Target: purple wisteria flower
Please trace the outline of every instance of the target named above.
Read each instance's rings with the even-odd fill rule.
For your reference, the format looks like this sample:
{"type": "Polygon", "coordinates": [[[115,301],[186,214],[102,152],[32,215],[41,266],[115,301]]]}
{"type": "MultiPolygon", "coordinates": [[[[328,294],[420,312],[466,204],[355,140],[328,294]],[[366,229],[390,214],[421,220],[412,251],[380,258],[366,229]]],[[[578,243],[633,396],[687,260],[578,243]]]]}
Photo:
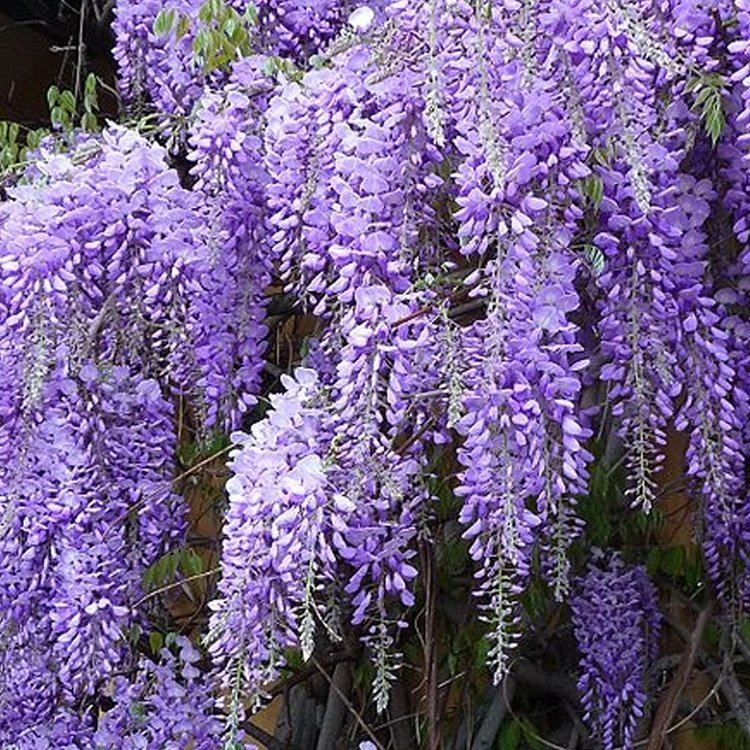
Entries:
{"type": "Polygon", "coordinates": [[[599,742],[608,750],[618,747],[632,748],[637,721],[644,715],[650,671],[657,656],[660,618],[656,591],[643,568],[626,566],[616,554],[591,563],[584,577],[578,583],[571,604],[576,639],[581,658],[578,686],[586,713],[584,717],[599,742]]]}
{"type": "MultiPolygon", "coordinates": [[[[58,133],[45,140],[3,191],[0,214],[0,745],[18,750],[180,750],[243,746],[242,723],[295,648],[307,659],[325,641],[353,634],[372,658],[374,708],[384,710],[399,659],[399,642],[420,593],[419,547],[432,545],[437,507],[461,528],[473,566],[478,613],[488,622],[489,666],[497,682],[505,676],[520,638],[522,595],[537,572],[558,602],[570,594],[573,542],[585,539],[576,504],[588,491],[593,429],[622,448],[629,503],[647,513],[659,500],[657,474],[670,428],[687,433],[686,468],[709,576],[728,614],[735,616],[750,604],[750,324],[747,313],[750,267],[750,6],[747,0],[382,1],[361,4],[342,0],[118,0],[114,25],[120,90],[135,126],[107,125],[100,134],[58,133]],[[206,664],[191,641],[181,637],[148,660],[136,653],[137,630],[150,624],[141,607],[144,572],[185,540],[185,507],[175,489],[176,449],[220,431],[233,431],[218,583],[211,606],[206,664]],[[269,295],[284,291],[305,314],[303,355],[291,342],[288,372],[272,383],[267,355],[269,295]],[[430,495],[436,476],[455,502],[447,511],[430,495]],[[205,41],[223,44],[220,65],[202,58],[205,41]]],[[[644,710],[659,624],[656,594],[643,569],[614,555],[591,562],[571,600],[586,720],[604,747],[632,746],[635,724],[644,710]]]]}

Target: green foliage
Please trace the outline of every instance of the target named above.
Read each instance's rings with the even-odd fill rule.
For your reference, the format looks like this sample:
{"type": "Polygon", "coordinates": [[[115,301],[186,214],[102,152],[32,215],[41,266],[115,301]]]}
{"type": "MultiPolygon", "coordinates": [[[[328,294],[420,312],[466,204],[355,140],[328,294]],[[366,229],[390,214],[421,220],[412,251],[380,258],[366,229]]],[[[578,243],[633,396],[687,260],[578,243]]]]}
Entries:
{"type": "Polygon", "coordinates": [[[156,655],[164,648],[171,648],[177,641],[177,633],[171,632],[165,634],[159,631],[151,631],[149,634],[149,645],[153,654],[156,655]]]}
{"type": "Polygon", "coordinates": [[[180,39],[186,35],[190,27],[190,18],[183,14],[178,13],[175,9],[165,9],[160,11],[155,20],[153,28],[156,35],[164,37],[173,32],[176,40],[180,39]]]}
{"type": "Polygon", "coordinates": [[[0,177],[13,170],[21,168],[26,162],[28,152],[36,149],[44,136],[48,134],[47,130],[42,128],[30,130],[12,122],[0,121],[0,177]]]}
{"type": "Polygon", "coordinates": [[[495,745],[495,750],[518,750],[529,748],[532,750],[543,750],[544,746],[540,741],[534,726],[530,720],[525,717],[514,717],[504,723],[497,737],[495,745]]]}
{"type": "Polygon", "coordinates": [[[148,643],[154,655],[158,654],[163,648],[171,648],[177,641],[177,633],[161,633],[157,630],[152,630],[148,635],[148,643]]]}
{"type": "Polygon", "coordinates": [[[81,126],[88,131],[96,131],[98,128],[99,105],[97,87],[97,78],[93,73],[89,73],[85,81],[82,106],[83,106],[83,112],[81,116],[81,126]]]}
{"type": "Polygon", "coordinates": [[[593,208],[598,209],[603,198],[604,190],[603,182],[601,177],[593,173],[580,181],[581,189],[582,194],[593,208]]]}
{"type": "Polygon", "coordinates": [[[177,580],[178,573],[186,577],[198,575],[205,572],[202,558],[191,548],[178,548],[166,553],[145,570],[143,576],[143,586],[146,591],[154,590],[177,580]]]}
{"type": "Polygon", "coordinates": [[[50,118],[53,125],[67,131],[72,129],[76,111],[76,104],[74,94],[67,90],[60,91],[57,86],[51,85],[47,92],[47,101],[50,112],[50,118]]]}
{"type": "Polygon", "coordinates": [[[750,740],[745,734],[739,725],[733,722],[703,726],[694,729],[694,734],[697,740],[704,742],[708,746],[714,746],[719,750],[750,750],[750,740]]]}
{"type": "Polygon", "coordinates": [[[617,485],[617,470],[605,465],[598,455],[591,467],[589,493],[579,501],[579,511],[586,524],[586,536],[595,547],[608,547],[615,530],[615,525],[613,517],[614,507],[614,502],[619,492],[617,485]]]}
{"type": "MultiPolygon", "coordinates": [[[[621,459],[613,464],[609,464],[604,461],[605,440],[600,440],[593,446],[594,460],[590,466],[589,492],[579,500],[578,510],[585,523],[585,543],[600,548],[633,544],[640,547],[644,539],[654,534],[664,523],[663,515],[659,508],[653,508],[649,514],[630,509],[625,500],[623,490],[625,483],[624,463],[621,459]]],[[[578,552],[582,552],[580,544],[575,544],[578,552]]]]}
{"type": "MultiPolygon", "coordinates": [[[[98,127],[98,118],[99,108],[96,76],[90,72],[85,81],[80,112],[74,94],[71,90],[59,89],[55,84],[49,87],[46,96],[51,122],[54,128],[65,133],[71,132],[75,127],[79,126],[88,131],[96,131],[98,127]]],[[[50,133],[47,128],[28,129],[15,122],[0,121],[0,176],[10,171],[22,168],[26,161],[28,152],[37,149],[42,139],[50,133]]]]}
{"type": "Polygon", "coordinates": [[[61,90],[55,85],[50,86],[47,92],[47,101],[50,112],[50,118],[53,125],[62,131],[69,132],[78,124],[85,130],[92,132],[98,131],[98,122],[99,106],[97,86],[97,78],[93,73],[89,73],[86,78],[83,89],[83,95],[80,111],[74,93],[69,90],[61,90]]]}
{"type": "MultiPolygon", "coordinates": [[[[218,70],[227,70],[234,61],[252,53],[252,41],[258,18],[257,8],[250,3],[242,15],[222,0],[206,0],[198,11],[198,26],[192,44],[196,64],[208,73],[218,70]]],[[[177,41],[190,31],[191,18],[172,9],[164,9],[158,14],[154,23],[154,31],[159,37],[173,35],[177,41]]],[[[264,67],[266,74],[272,77],[282,77],[292,80],[301,80],[302,72],[291,60],[277,56],[267,56],[264,67]]],[[[318,64],[323,65],[323,57],[318,64]]]]}
{"type": "Polygon", "coordinates": [[[17,123],[3,122],[0,122],[0,172],[4,172],[17,163],[24,148],[24,144],[19,140],[20,131],[20,127],[17,123]]]}
{"type": "Polygon", "coordinates": [[[157,15],[154,22],[153,30],[156,35],[162,37],[168,35],[174,27],[178,15],[175,9],[162,9],[157,15]]]}
{"type": "Polygon", "coordinates": [[[646,562],[647,571],[652,578],[660,574],[665,575],[690,592],[696,591],[704,579],[705,573],[701,556],[695,551],[682,546],[672,547],[653,547],[649,552],[646,562]]]}
{"type": "Polygon", "coordinates": [[[589,243],[584,243],[581,247],[584,258],[593,276],[599,276],[604,270],[606,260],[604,254],[596,245],[589,243]]]}
{"type": "Polygon", "coordinates": [[[703,73],[692,78],[687,85],[687,90],[695,94],[693,107],[698,113],[704,129],[714,147],[718,143],[726,123],[724,109],[724,97],[726,86],[726,80],[721,74],[712,72],[713,73],[703,73]]]}
{"type": "Polygon", "coordinates": [[[321,69],[325,67],[329,64],[329,59],[325,55],[319,54],[313,54],[309,59],[309,63],[312,69],[321,69]]]}
{"type": "Polygon", "coordinates": [[[617,152],[617,142],[614,137],[609,136],[605,141],[604,145],[593,148],[590,155],[590,160],[593,165],[598,165],[604,167],[610,167],[616,158],[617,152]]]}
{"type": "Polygon", "coordinates": [[[164,647],[165,643],[163,634],[157,631],[153,631],[149,633],[149,645],[151,649],[154,654],[158,654],[164,647]]]}
{"type": "MultiPolygon", "coordinates": [[[[248,55],[252,52],[252,44],[253,30],[257,23],[257,9],[250,3],[242,15],[222,0],[206,0],[197,13],[199,25],[192,42],[192,48],[196,63],[207,73],[218,70],[227,70],[235,60],[248,55]]],[[[162,37],[172,35],[178,41],[190,31],[191,18],[172,9],[166,9],[159,12],[153,26],[155,34],[162,37]]]]}
{"type": "Polygon", "coordinates": [[[200,439],[184,443],[178,450],[178,456],[180,461],[183,466],[189,467],[220,453],[230,444],[226,433],[216,431],[205,436],[200,439]]]}
{"type": "Polygon", "coordinates": [[[268,56],[264,63],[264,72],[270,77],[274,77],[278,79],[283,78],[294,81],[301,81],[303,74],[302,70],[299,68],[289,59],[277,56],[268,56]]]}

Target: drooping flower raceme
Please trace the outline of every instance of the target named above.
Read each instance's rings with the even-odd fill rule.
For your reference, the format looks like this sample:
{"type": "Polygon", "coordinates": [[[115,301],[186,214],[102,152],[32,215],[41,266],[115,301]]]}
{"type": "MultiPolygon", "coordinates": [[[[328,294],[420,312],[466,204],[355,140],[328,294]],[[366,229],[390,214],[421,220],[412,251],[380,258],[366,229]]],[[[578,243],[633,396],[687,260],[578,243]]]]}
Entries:
{"type": "Polygon", "coordinates": [[[305,617],[315,617],[314,600],[319,582],[332,577],[334,558],[329,542],[336,511],[335,500],[326,493],[326,443],[321,428],[324,416],[321,390],[314,370],[298,369],[293,378],[284,375],[285,392],[271,397],[272,410],[266,419],[254,425],[250,434],[237,433],[232,437],[238,445],[231,462],[233,477],[228,481],[229,504],[225,524],[219,599],[212,604],[213,613],[209,636],[210,650],[222,674],[236,723],[240,697],[248,686],[255,701],[260,698],[263,685],[275,676],[283,661],[284,649],[299,645],[298,631],[305,617]]]}
{"type": "Polygon", "coordinates": [[[140,590],[140,579],[144,569],[182,536],[185,521],[171,484],[173,439],[171,411],[154,381],[134,380],[122,366],[104,374],[91,364],[84,364],[78,378],[65,378],[45,388],[45,414],[31,424],[23,453],[3,472],[3,495],[6,517],[0,537],[3,566],[0,593],[3,660],[24,662],[26,649],[39,656],[29,660],[22,683],[13,669],[4,670],[0,682],[0,693],[17,698],[33,684],[46,686],[30,696],[34,702],[14,701],[14,710],[3,711],[2,738],[21,733],[28,723],[54,717],[61,706],[74,707],[84,695],[92,695],[112,670],[121,667],[128,654],[123,631],[138,620],[132,606],[140,590]],[[126,519],[133,513],[135,524],[129,529],[126,519]]]}
{"type": "Polygon", "coordinates": [[[235,701],[244,685],[260,698],[262,685],[277,674],[286,647],[300,646],[305,654],[312,652],[316,627],[336,619],[325,609],[326,590],[335,583],[351,597],[351,622],[367,625],[365,640],[379,659],[383,695],[387,696],[393,629],[398,623],[398,605],[409,606],[415,602],[410,587],[417,570],[408,562],[414,555],[418,507],[425,494],[419,483],[420,451],[418,440],[409,448],[402,405],[421,385],[406,366],[421,345],[410,326],[393,327],[411,308],[393,301],[387,288],[359,288],[356,309],[342,327],[344,345],[334,381],[327,386],[312,369],[298,369],[293,379],[284,375],[285,393],[271,396],[272,411],[247,434],[233,436],[239,447],[230,463],[233,475],[228,484],[230,505],[224,530],[223,577],[211,624],[210,648],[235,701]],[[399,448],[399,436],[408,443],[399,448]]]}
{"type": "Polygon", "coordinates": [[[618,747],[631,748],[638,719],[643,715],[647,697],[649,674],[657,655],[660,620],[656,590],[642,567],[629,567],[614,554],[610,559],[591,563],[584,577],[579,582],[571,603],[575,635],[581,658],[580,665],[581,673],[578,685],[586,713],[585,717],[606,750],[618,747]]]}
{"type": "Polygon", "coordinates": [[[360,45],[335,57],[336,69],[315,70],[284,90],[270,104],[266,137],[266,158],[270,181],[268,192],[275,251],[289,289],[297,292],[321,314],[335,302],[352,305],[357,287],[383,282],[396,292],[405,291],[414,269],[431,260],[435,218],[431,204],[442,181],[436,172],[440,156],[428,138],[419,113],[423,105],[416,86],[419,76],[410,70],[380,71],[376,53],[360,45]]]}
{"type": "MultiPolygon", "coordinates": [[[[576,500],[587,492],[592,430],[622,451],[634,513],[658,503],[657,473],[670,425],[686,432],[689,487],[703,520],[702,541],[709,574],[730,613],[748,603],[750,352],[747,315],[749,12],[746,0],[474,2],[394,2],[174,0],[164,3],[119,0],[114,24],[121,90],[139,131],[108,125],[100,135],[60,134],[45,141],[0,203],[0,706],[0,742],[29,747],[215,747],[218,734],[209,692],[214,687],[229,718],[225,740],[239,743],[245,696],[257,706],[267,682],[278,677],[288,648],[306,656],[344,631],[362,642],[373,659],[375,708],[383,710],[419,588],[418,553],[434,544],[434,474],[457,501],[449,512],[469,545],[479,612],[487,622],[494,679],[503,679],[520,635],[522,594],[537,571],[558,601],[566,599],[571,579],[569,547],[583,533],[576,500]],[[134,655],[143,570],[184,538],[183,506],[174,491],[175,450],[186,443],[185,424],[203,439],[210,431],[235,430],[217,590],[213,596],[206,666],[185,640],[148,660],[134,655]],[[283,289],[312,318],[304,358],[290,342],[289,371],[265,412],[266,357],[267,293],[283,289]]],[[[572,599],[588,723],[607,747],[631,742],[657,626],[655,594],[643,572],[614,559],[592,564],[572,599]]]]}
{"type": "Polygon", "coordinates": [[[189,137],[192,173],[197,179],[193,189],[201,198],[198,210],[203,214],[206,225],[206,244],[201,253],[202,268],[193,270],[189,276],[190,311],[187,326],[195,355],[191,364],[199,369],[193,399],[206,426],[235,427],[243,413],[253,404],[260,385],[266,334],[264,297],[270,278],[270,256],[265,210],[265,190],[267,179],[263,166],[262,133],[271,80],[262,72],[262,59],[248,57],[235,66],[228,82],[221,92],[206,94],[201,101],[189,137]]]}
{"type": "Polygon", "coordinates": [[[27,726],[91,700],[111,672],[128,660],[127,629],[139,621],[133,606],[140,594],[143,570],[182,539],[185,527],[184,507],[172,488],[176,435],[171,394],[182,389],[173,373],[189,371],[180,363],[195,360],[188,321],[191,309],[182,293],[190,276],[202,272],[202,218],[192,195],[180,187],[176,174],[167,167],[163,150],[124,128],[112,127],[99,138],[81,137],[67,154],[45,149],[0,208],[0,331],[0,367],[5,385],[3,394],[0,549],[4,565],[0,590],[3,659],[12,663],[28,649],[40,649],[23,679],[12,669],[3,672],[0,690],[8,701],[42,680],[46,686],[31,703],[19,697],[17,709],[4,712],[3,738],[21,734],[27,726]]]}

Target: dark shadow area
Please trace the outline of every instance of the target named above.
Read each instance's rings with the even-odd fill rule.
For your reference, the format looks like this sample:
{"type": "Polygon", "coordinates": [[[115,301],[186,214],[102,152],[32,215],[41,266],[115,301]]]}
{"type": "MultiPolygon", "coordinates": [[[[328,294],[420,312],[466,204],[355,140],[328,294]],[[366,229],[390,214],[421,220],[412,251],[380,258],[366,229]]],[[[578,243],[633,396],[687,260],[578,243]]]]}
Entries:
{"type": "Polygon", "coordinates": [[[45,95],[51,85],[74,91],[91,71],[104,83],[100,96],[100,105],[103,118],[117,115],[117,98],[106,87],[114,89],[114,65],[111,53],[113,38],[110,29],[113,3],[106,0],[0,0],[0,120],[10,120],[31,128],[49,124],[49,110],[45,95]]]}

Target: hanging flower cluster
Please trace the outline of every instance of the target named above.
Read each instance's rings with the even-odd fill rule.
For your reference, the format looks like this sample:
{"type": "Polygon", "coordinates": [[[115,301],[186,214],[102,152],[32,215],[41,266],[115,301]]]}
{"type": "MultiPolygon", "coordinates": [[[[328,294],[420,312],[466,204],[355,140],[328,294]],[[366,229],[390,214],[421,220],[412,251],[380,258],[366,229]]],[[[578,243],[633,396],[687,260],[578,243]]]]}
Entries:
{"type": "Polygon", "coordinates": [[[263,685],[276,676],[285,648],[297,645],[297,634],[306,618],[314,617],[313,598],[321,581],[331,578],[335,559],[331,549],[331,533],[342,501],[328,502],[326,488],[325,442],[321,443],[322,395],[315,371],[299,368],[293,378],[284,375],[285,393],[271,396],[272,411],[268,418],[254,425],[250,435],[238,434],[233,437],[238,446],[230,465],[235,475],[226,483],[230,501],[225,522],[220,599],[212,605],[214,612],[209,633],[210,649],[216,664],[221,668],[236,728],[239,698],[249,684],[257,702],[263,685]]]}
{"type": "MultiPolygon", "coordinates": [[[[186,726],[206,717],[195,748],[238,742],[247,707],[256,708],[292,648],[309,657],[320,642],[354,632],[373,658],[375,706],[383,710],[419,589],[418,550],[430,547],[435,502],[430,489],[441,456],[457,459],[446,482],[475,573],[473,589],[490,644],[488,663],[497,682],[506,676],[523,627],[522,594],[537,576],[560,602],[570,594],[571,546],[585,534],[577,503],[588,491],[592,435],[611,435],[627,473],[627,499],[637,512],[649,512],[659,500],[657,477],[669,428],[688,433],[687,474],[700,517],[707,570],[730,612],[749,603],[750,324],[747,319],[750,120],[750,8],[745,0],[545,0],[384,2],[358,7],[343,1],[119,0],[114,23],[121,92],[139,124],[46,142],[0,207],[0,407],[0,744],[29,735],[29,748],[89,742],[94,729],[102,746],[184,747],[186,726]],[[178,420],[187,414],[202,439],[212,430],[234,431],[218,582],[206,637],[209,683],[189,642],[154,663],[134,658],[129,640],[144,569],[181,542],[185,520],[173,484],[178,420]],[[314,323],[302,365],[281,378],[281,391],[263,398],[269,296],[283,291],[314,323]],[[208,716],[214,709],[229,716],[223,731],[208,716]],[[115,704],[93,724],[103,696],[115,704]]],[[[618,556],[589,568],[571,601],[583,667],[580,686],[590,725],[608,748],[628,744],[646,702],[645,679],[659,628],[655,592],[641,568],[626,567],[618,556]]]]}
{"type": "Polygon", "coordinates": [[[626,566],[616,555],[609,559],[591,563],[585,575],[578,583],[578,589],[571,599],[575,635],[581,657],[581,674],[578,684],[587,720],[606,750],[618,747],[631,747],[638,719],[644,714],[650,669],[658,653],[660,618],[656,591],[643,568],[626,566]]]}
{"type": "MultiPolygon", "coordinates": [[[[2,742],[10,742],[27,728],[91,701],[113,671],[121,669],[130,656],[127,631],[140,622],[134,604],[141,594],[141,578],[147,567],[183,540],[186,510],[173,487],[176,440],[174,398],[190,398],[198,412],[206,403],[207,427],[233,413],[239,402],[211,389],[206,367],[227,369],[215,379],[230,382],[243,363],[229,355],[217,363],[199,336],[214,315],[191,290],[216,287],[217,264],[208,263],[206,211],[197,195],[181,188],[175,171],[167,168],[164,151],[131,131],[112,126],[98,138],[81,138],[62,154],[49,144],[0,208],[0,303],[0,370],[4,384],[0,433],[0,555],[3,562],[0,622],[2,661],[10,666],[0,678],[3,705],[2,742]]],[[[222,341],[230,351],[247,346],[245,330],[230,326],[222,341]]],[[[242,390],[249,401],[257,382],[242,390]]],[[[265,330],[252,329],[258,343],[265,330]]]]}
{"type": "Polygon", "coordinates": [[[271,82],[262,70],[262,59],[247,58],[236,66],[227,84],[221,91],[204,96],[196,113],[189,137],[191,173],[196,179],[193,191],[200,196],[198,210],[205,222],[206,236],[199,257],[204,266],[199,273],[190,274],[191,283],[186,291],[192,310],[188,325],[197,363],[201,371],[196,385],[202,394],[202,420],[209,425],[236,426],[242,414],[255,403],[255,395],[259,390],[266,336],[264,294],[270,280],[271,265],[265,214],[265,188],[267,180],[263,166],[262,131],[271,82]]]}
{"type": "Polygon", "coordinates": [[[296,62],[305,62],[338,36],[346,26],[353,7],[345,0],[262,0],[252,3],[242,0],[145,0],[121,0],[116,4],[113,28],[116,37],[115,58],[119,67],[119,87],[129,105],[140,107],[151,106],[159,116],[188,116],[206,84],[217,86],[226,81],[228,65],[251,50],[270,56],[282,55],[296,62]]]}
{"type": "Polygon", "coordinates": [[[220,738],[221,728],[218,718],[212,714],[213,700],[205,677],[196,665],[202,655],[184,635],[174,638],[173,649],[179,651],[176,657],[169,648],[161,648],[158,661],[140,660],[134,678],[116,677],[108,688],[115,706],[105,713],[92,737],[92,745],[99,750],[117,750],[128,747],[164,748],[164,750],[218,750],[221,746],[220,738]]]}
{"type": "MultiPolygon", "coordinates": [[[[177,656],[169,649],[163,647],[156,661],[142,659],[128,675],[120,674],[109,681],[105,690],[106,698],[113,705],[97,719],[95,710],[80,712],[68,708],[58,709],[52,717],[45,712],[30,714],[22,724],[15,723],[16,731],[7,733],[3,747],[39,750],[92,750],[120,750],[124,748],[161,748],[165,750],[219,750],[220,724],[212,712],[212,699],[205,678],[196,666],[200,655],[187,638],[177,636],[173,643],[177,656]]],[[[24,660],[16,658],[7,664],[18,679],[17,693],[29,696],[44,694],[44,684],[38,681],[43,671],[29,670],[24,660]]],[[[16,702],[0,703],[10,713],[17,709],[16,702]]],[[[27,653],[32,665],[38,657],[37,652],[30,648],[27,653]]]]}
{"type": "Polygon", "coordinates": [[[412,583],[417,571],[411,563],[420,510],[427,498],[419,477],[424,458],[421,442],[412,441],[407,429],[426,429],[426,416],[405,419],[412,410],[408,400],[426,385],[418,373],[420,349],[426,346],[427,327],[420,321],[398,325],[413,309],[395,301],[385,287],[359,287],[355,308],[341,324],[342,357],[328,383],[312,369],[298,368],[294,378],[282,377],[285,393],[271,396],[272,412],[248,434],[236,434],[233,439],[241,446],[230,465],[234,473],[227,486],[230,502],[225,528],[221,596],[215,604],[209,643],[228,690],[235,690],[234,701],[246,686],[259,698],[263,685],[276,675],[287,647],[300,647],[305,655],[312,652],[316,629],[322,623],[334,639],[340,637],[332,625],[342,614],[328,610],[332,592],[338,588],[351,598],[351,623],[365,626],[364,641],[374,649],[384,694],[377,699],[386,701],[394,630],[400,623],[394,604],[413,605],[412,583]],[[423,331],[415,338],[415,325],[423,331]]]}
{"type": "Polygon", "coordinates": [[[45,413],[24,424],[29,433],[18,458],[3,469],[3,526],[0,543],[3,566],[0,590],[3,659],[9,666],[0,679],[0,694],[11,696],[19,689],[27,698],[3,711],[2,736],[4,742],[23,730],[27,723],[51,717],[61,703],[72,708],[83,695],[93,695],[102,682],[129,657],[124,630],[137,622],[132,606],[139,591],[142,571],[182,536],[184,518],[171,483],[173,438],[170,409],[154,380],[136,380],[120,365],[105,373],[86,362],[76,377],[67,377],[45,387],[45,413]],[[133,527],[124,520],[132,513],[137,513],[133,527]],[[27,661],[26,652],[37,655],[27,661]]]}

